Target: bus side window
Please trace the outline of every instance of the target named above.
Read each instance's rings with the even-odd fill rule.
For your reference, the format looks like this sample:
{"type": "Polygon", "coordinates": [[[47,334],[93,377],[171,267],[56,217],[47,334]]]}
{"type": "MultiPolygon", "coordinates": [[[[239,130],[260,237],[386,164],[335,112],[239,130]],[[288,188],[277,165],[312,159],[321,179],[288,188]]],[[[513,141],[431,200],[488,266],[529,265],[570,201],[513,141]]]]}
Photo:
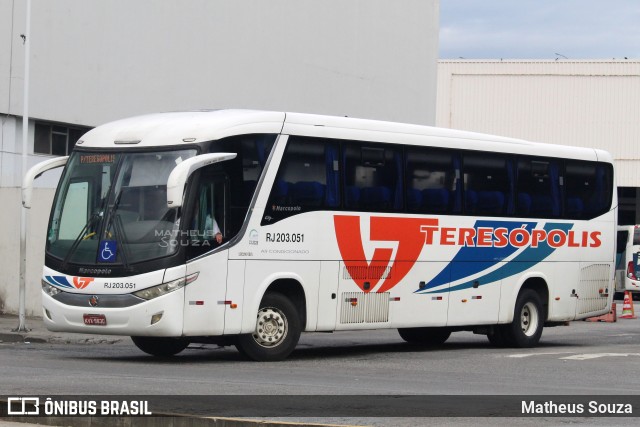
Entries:
{"type": "Polygon", "coordinates": [[[244,206],[249,206],[251,199],[256,188],[257,183],[262,173],[268,157],[275,141],[275,135],[251,135],[240,140],[242,169],[243,173],[242,177],[243,183],[241,191],[236,199],[238,204],[244,206]]]}
{"type": "Polygon", "coordinates": [[[453,155],[450,151],[418,147],[409,147],[406,153],[406,192],[405,196],[407,211],[411,213],[436,214],[445,214],[454,212],[454,202],[456,198],[456,174],[453,155]]]}
{"type": "Polygon", "coordinates": [[[508,212],[512,198],[512,175],[509,161],[505,156],[494,153],[490,155],[477,153],[465,153],[463,157],[464,203],[465,207],[465,213],[482,216],[503,216],[508,212]]]}
{"type": "Polygon", "coordinates": [[[265,217],[272,217],[271,221],[263,222],[269,224],[295,214],[325,209],[338,208],[340,199],[339,189],[338,142],[330,140],[290,136],[274,183],[272,187],[265,212],[265,217]]]}
{"type": "Polygon", "coordinates": [[[608,189],[610,185],[610,174],[606,165],[597,162],[575,161],[567,161],[565,165],[565,177],[564,181],[565,199],[565,217],[571,219],[590,219],[600,215],[608,211],[611,197],[608,189]]]}
{"type": "Polygon", "coordinates": [[[619,230],[617,233],[617,237],[616,260],[616,269],[623,269],[627,267],[623,265],[625,260],[625,255],[627,244],[629,237],[629,232],[626,230],[619,230]]]}
{"type": "Polygon", "coordinates": [[[401,212],[403,207],[402,180],[402,147],[389,145],[385,146],[367,143],[349,142],[345,144],[344,157],[344,172],[345,206],[348,210],[391,212],[389,211],[401,212]]]}
{"type": "Polygon", "coordinates": [[[225,204],[225,222],[224,226],[225,240],[231,239],[240,232],[259,181],[262,176],[277,135],[273,134],[250,134],[246,135],[233,136],[211,141],[207,151],[211,153],[224,152],[237,153],[237,158],[217,163],[208,167],[209,174],[216,173],[224,175],[228,188],[225,204]]]}
{"type": "Polygon", "coordinates": [[[555,218],[560,217],[561,205],[559,170],[558,162],[554,160],[527,158],[520,158],[517,163],[516,204],[516,215],[526,217],[555,218]]]}
{"type": "Polygon", "coordinates": [[[226,214],[225,209],[227,197],[226,186],[227,186],[225,177],[219,174],[207,176],[203,173],[197,188],[192,212],[187,225],[189,243],[188,254],[188,258],[192,258],[205,253],[219,246],[216,236],[219,232],[225,241],[232,237],[225,234],[228,231],[226,225],[226,214]]]}

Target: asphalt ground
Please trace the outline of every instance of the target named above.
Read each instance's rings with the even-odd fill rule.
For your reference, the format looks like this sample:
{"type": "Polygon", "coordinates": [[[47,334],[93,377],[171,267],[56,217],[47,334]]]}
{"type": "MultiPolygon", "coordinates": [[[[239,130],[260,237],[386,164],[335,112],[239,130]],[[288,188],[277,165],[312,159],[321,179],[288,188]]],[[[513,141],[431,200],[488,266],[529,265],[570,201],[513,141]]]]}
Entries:
{"type": "MultiPolygon", "coordinates": [[[[79,427],[104,426],[114,425],[121,426],[145,426],[168,425],[175,427],[276,427],[326,426],[331,424],[301,423],[284,421],[254,420],[248,420],[237,418],[215,418],[184,415],[174,417],[166,416],[161,418],[151,417],[147,419],[131,417],[116,417],[105,419],[82,417],[42,417],[35,423],[31,423],[32,419],[15,417],[11,418],[0,419],[0,427],[63,426],[79,427]]],[[[113,344],[123,341],[129,341],[129,337],[123,337],[119,336],[54,332],[47,330],[41,318],[37,317],[26,317],[25,322],[26,330],[19,330],[20,323],[18,315],[0,314],[0,343],[41,343],[64,344],[113,344]]]]}
{"type": "MultiPolygon", "coordinates": [[[[90,335],[71,333],[52,332],[47,330],[40,318],[26,318],[27,331],[16,331],[19,324],[18,317],[14,315],[0,315],[0,342],[9,343],[20,343],[89,344],[111,344],[130,341],[128,337],[122,337],[106,335],[90,335]]],[[[239,419],[207,418],[194,417],[190,420],[188,416],[182,416],[174,420],[163,419],[158,425],[221,426],[254,426],[315,425],[330,425],[319,423],[290,423],[286,420],[278,419],[269,420],[263,419],[256,421],[239,419]]],[[[485,425],[539,425],[540,420],[530,419],[510,419],[506,418],[494,419],[489,418],[459,419],[422,419],[417,425],[466,425],[470,424],[485,425]]],[[[634,425],[633,420],[627,419],[606,420],[602,419],[576,420],[555,419],[551,424],[556,425],[575,422],[588,425],[634,425]]],[[[80,418],[72,419],[53,418],[48,420],[44,419],[38,421],[38,425],[57,425],[92,426],[80,418]]],[[[117,420],[111,419],[116,424],[95,423],[95,425],[139,425],[140,419],[134,423],[128,419],[117,420]]],[[[397,420],[390,419],[388,424],[379,419],[374,425],[395,425],[397,420]]],[[[13,425],[17,420],[0,420],[0,427],[7,425],[13,425]]],[[[617,310],[619,316],[622,312],[622,302],[617,300],[617,310]]],[[[639,305],[635,303],[636,313],[640,316],[639,305]]],[[[26,419],[17,421],[30,421],[26,419]]],[[[338,424],[345,425],[339,421],[338,424]]]]}

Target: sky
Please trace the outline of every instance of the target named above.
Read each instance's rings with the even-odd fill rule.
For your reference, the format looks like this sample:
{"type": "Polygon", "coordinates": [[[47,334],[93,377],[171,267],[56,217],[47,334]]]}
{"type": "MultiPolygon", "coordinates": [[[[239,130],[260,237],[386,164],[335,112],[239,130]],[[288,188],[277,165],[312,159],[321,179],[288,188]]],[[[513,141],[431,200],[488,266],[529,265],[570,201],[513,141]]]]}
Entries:
{"type": "Polygon", "coordinates": [[[640,0],[440,0],[440,59],[612,59],[640,59],[640,0]]]}

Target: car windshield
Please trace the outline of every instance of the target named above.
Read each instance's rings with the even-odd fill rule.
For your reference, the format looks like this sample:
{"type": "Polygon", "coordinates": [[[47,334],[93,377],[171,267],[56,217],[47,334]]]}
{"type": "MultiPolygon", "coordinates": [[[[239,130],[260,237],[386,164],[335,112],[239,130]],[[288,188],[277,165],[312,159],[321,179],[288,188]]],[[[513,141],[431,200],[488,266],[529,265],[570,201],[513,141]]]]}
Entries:
{"type": "Polygon", "coordinates": [[[166,185],[169,174],[178,163],[197,154],[195,149],[173,151],[128,153],[102,153],[74,152],[71,156],[54,202],[54,208],[48,228],[47,249],[48,253],[67,262],[86,265],[101,264],[130,264],[166,256],[175,252],[176,247],[169,244],[168,236],[175,232],[179,224],[177,210],[166,208],[166,185]]]}

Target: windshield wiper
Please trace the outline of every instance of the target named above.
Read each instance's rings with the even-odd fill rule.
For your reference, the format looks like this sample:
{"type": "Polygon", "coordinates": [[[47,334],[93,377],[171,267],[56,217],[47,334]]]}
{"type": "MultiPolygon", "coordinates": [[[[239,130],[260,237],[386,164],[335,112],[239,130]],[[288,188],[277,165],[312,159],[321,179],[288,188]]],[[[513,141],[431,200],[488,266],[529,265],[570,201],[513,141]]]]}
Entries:
{"type": "Polygon", "coordinates": [[[115,215],[115,220],[113,221],[114,229],[116,240],[121,242],[121,249],[120,254],[121,252],[122,263],[125,269],[129,268],[127,252],[128,249],[127,246],[122,238],[125,236],[124,229],[120,215],[115,215]]]}
{"type": "MultiPolygon", "coordinates": [[[[104,213],[104,209],[107,201],[106,195],[102,200],[102,202],[98,210],[91,215],[82,229],[74,241],[63,261],[62,269],[66,269],[68,263],[70,259],[77,249],[82,240],[86,240],[87,238],[91,237],[96,234],[95,232],[84,235],[87,230],[92,226],[96,219],[102,217],[104,213]]],[[[107,195],[110,191],[110,187],[107,191],[107,195]]]]}
{"type": "MultiPolygon", "coordinates": [[[[109,233],[109,230],[114,224],[116,213],[116,211],[119,205],[122,194],[122,187],[116,196],[113,204],[109,210],[108,215],[108,221],[104,229],[105,234],[109,233]]],[[[114,226],[114,230],[115,232],[115,228],[114,226]]]]}
{"type": "Polygon", "coordinates": [[[66,270],[68,262],[77,249],[81,241],[85,240],[89,237],[93,236],[96,233],[90,233],[85,236],[85,232],[89,230],[96,220],[102,216],[101,210],[92,214],[74,241],[63,261],[63,265],[62,266],[63,270],[66,270]]]}
{"type": "Polygon", "coordinates": [[[105,228],[105,233],[110,233],[109,229],[113,227],[116,241],[121,243],[121,258],[124,269],[129,269],[127,250],[128,250],[124,240],[126,237],[122,220],[120,215],[116,213],[120,202],[123,191],[122,187],[116,196],[113,204],[109,212],[109,221],[105,228]]]}

